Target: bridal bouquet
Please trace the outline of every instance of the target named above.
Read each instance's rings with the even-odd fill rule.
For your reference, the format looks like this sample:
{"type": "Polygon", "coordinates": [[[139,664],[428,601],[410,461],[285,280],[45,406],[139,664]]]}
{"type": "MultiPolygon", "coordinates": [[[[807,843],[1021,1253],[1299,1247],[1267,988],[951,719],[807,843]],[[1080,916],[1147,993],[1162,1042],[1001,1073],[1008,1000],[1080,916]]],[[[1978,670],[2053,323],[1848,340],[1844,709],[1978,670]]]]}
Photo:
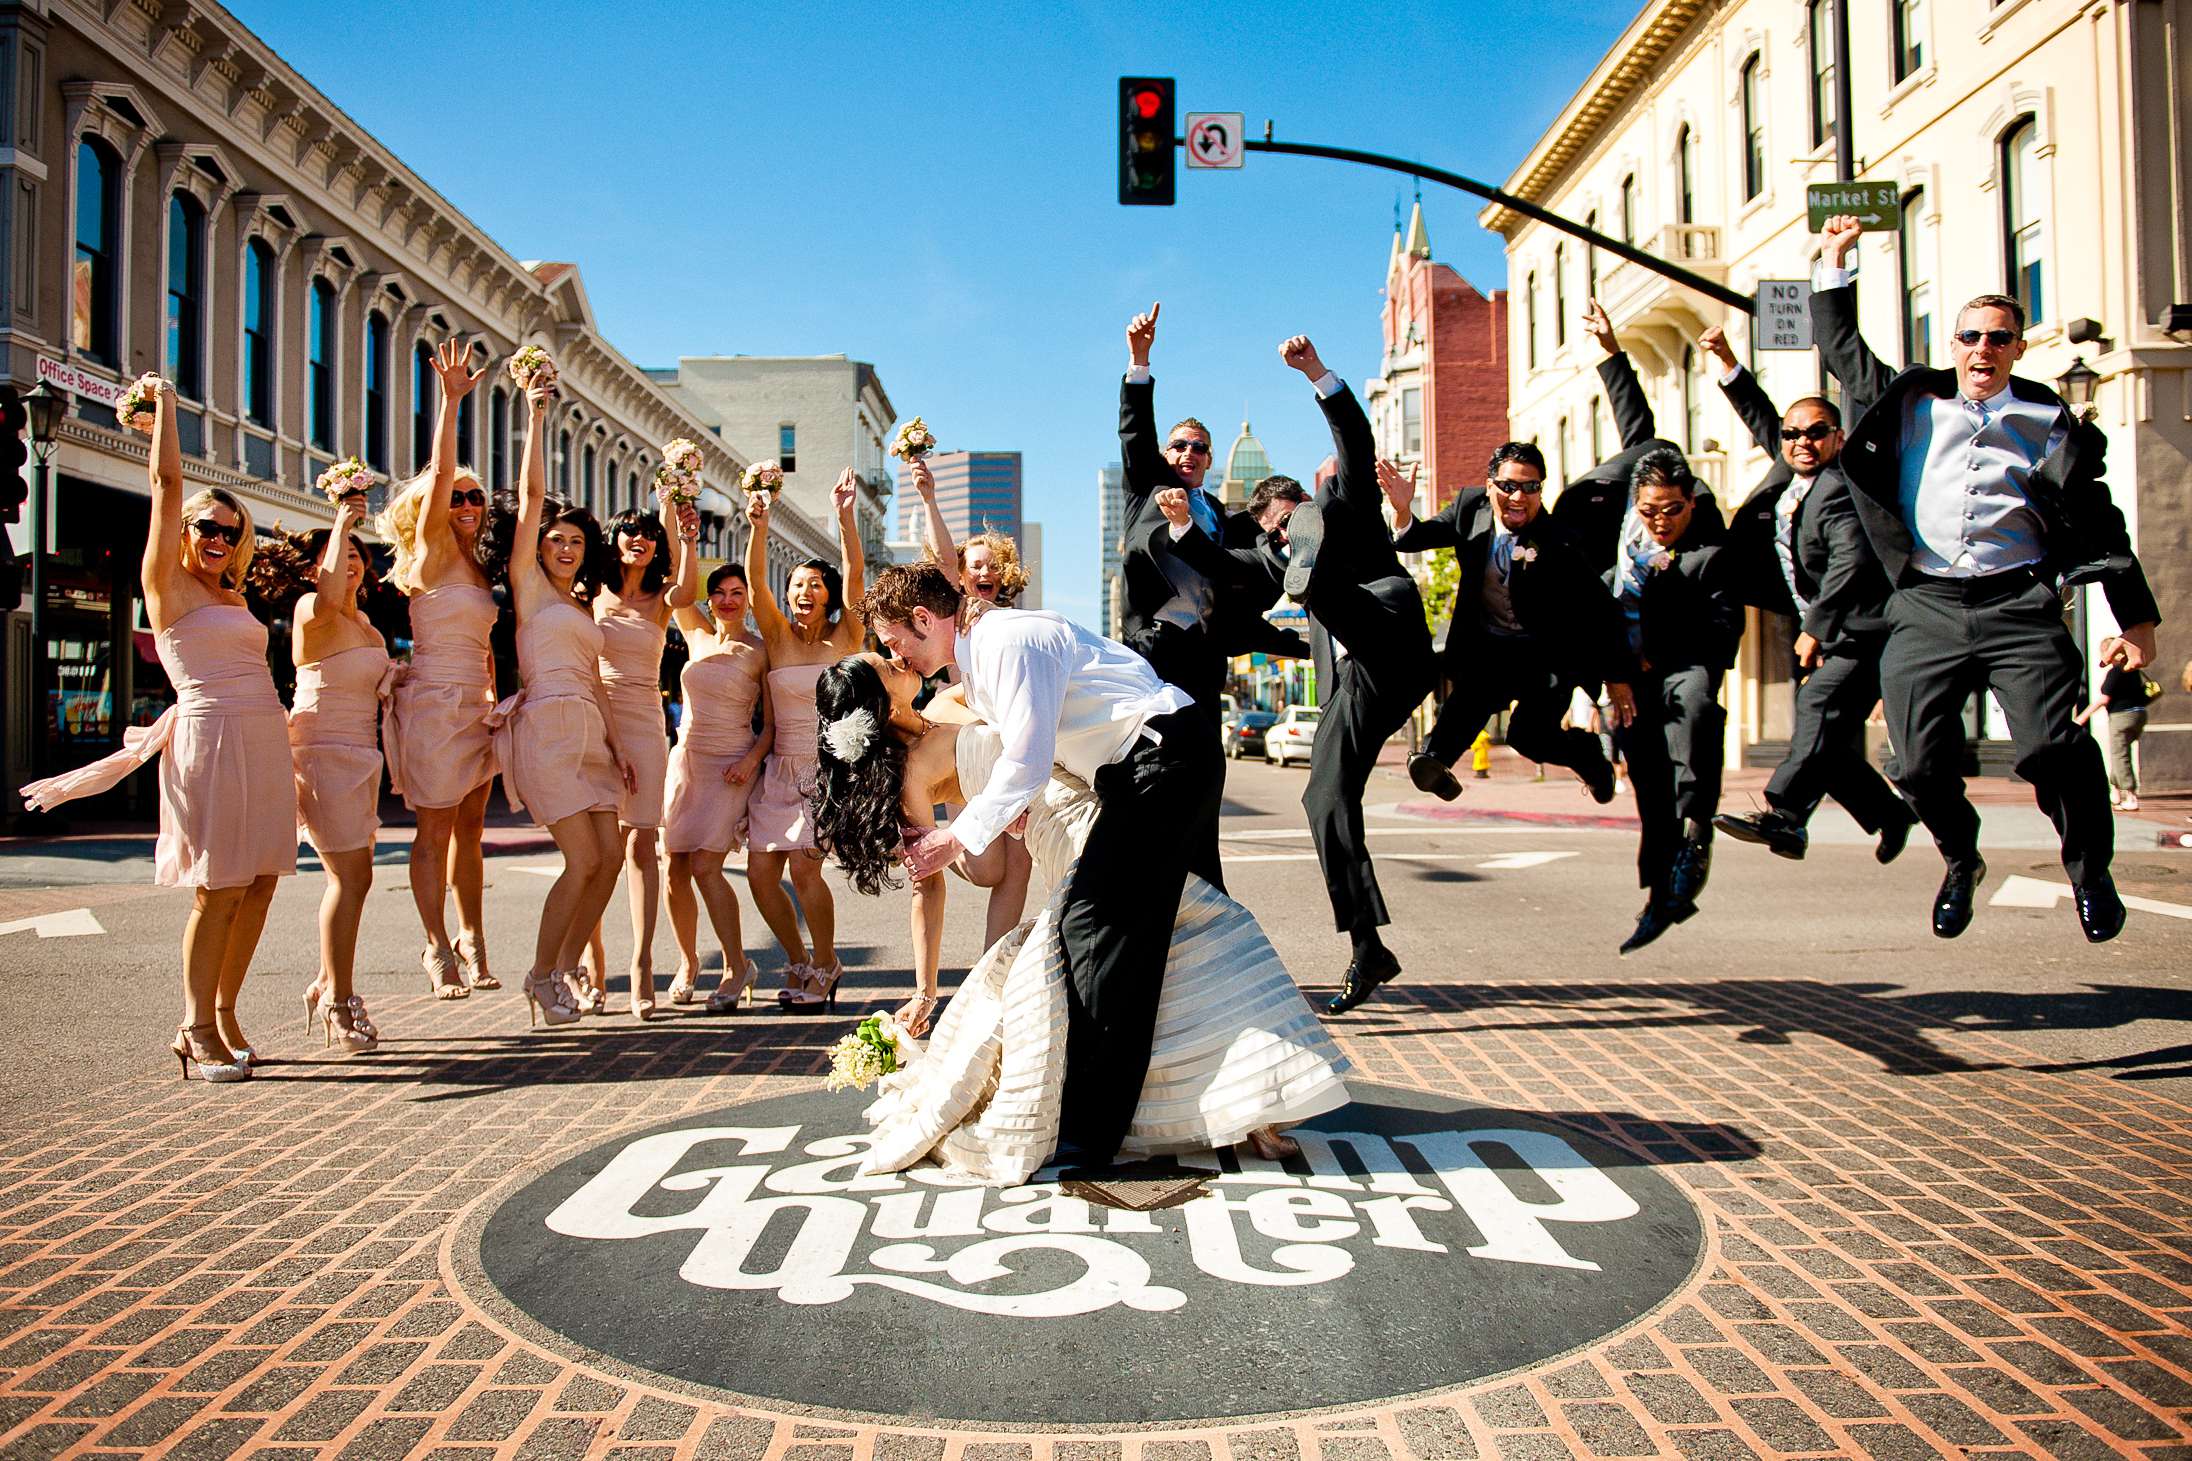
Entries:
{"type": "Polygon", "coordinates": [[[119,422],[126,428],[150,435],[157,415],[159,393],[164,381],[155,373],[146,373],[126,388],[114,407],[119,422]]]}
{"type": "Polygon", "coordinates": [[[677,438],[663,445],[664,463],[653,473],[653,484],[659,501],[684,507],[694,505],[699,498],[700,485],[698,475],[704,459],[700,447],[689,439],[677,438]]]}
{"type": "Polygon", "coordinates": [[[547,351],[540,345],[525,346],[513,354],[508,363],[509,374],[520,390],[529,390],[537,386],[551,394],[556,390],[559,378],[557,369],[547,351]]]}
{"type": "Polygon", "coordinates": [[[765,460],[751,463],[742,474],[740,485],[743,492],[767,492],[773,496],[781,491],[784,484],[784,472],[776,460],[765,460]]]}
{"type": "Polygon", "coordinates": [[[335,504],[348,495],[367,493],[375,482],[375,474],[359,457],[353,456],[336,463],[321,474],[316,481],[317,490],[335,504]]]}
{"type": "Polygon", "coordinates": [[[936,439],[921,417],[916,416],[901,425],[895,439],[889,449],[889,454],[910,463],[925,456],[936,447],[936,439]]]}
{"type": "Polygon", "coordinates": [[[831,1068],[825,1082],[827,1090],[860,1089],[898,1070],[900,1063],[898,1056],[899,1031],[894,1023],[881,1014],[865,1018],[854,1031],[841,1038],[829,1051],[831,1068]]]}

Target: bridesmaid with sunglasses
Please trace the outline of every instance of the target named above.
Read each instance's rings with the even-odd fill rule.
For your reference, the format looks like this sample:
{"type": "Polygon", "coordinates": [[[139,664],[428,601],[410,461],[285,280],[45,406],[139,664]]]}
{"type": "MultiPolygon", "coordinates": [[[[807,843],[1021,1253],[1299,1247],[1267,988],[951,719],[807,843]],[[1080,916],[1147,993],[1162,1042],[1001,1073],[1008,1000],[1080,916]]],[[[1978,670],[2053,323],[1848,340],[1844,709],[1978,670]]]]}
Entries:
{"type": "Polygon", "coordinates": [[[235,1020],[235,1004],[259,940],[278,878],[296,870],[296,802],[285,713],[267,665],[268,629],[250,613],[241,589],[256,543],[250,514],[238,498],[216,487],[185,497],[173,386],[163,382],[158,392],[150,455],[151,525],[141,566],[145,608],[159,658],[177,692],[177,701],[152,726],[127,730],[124,749],[85,768],[24,787],[25,802],[37,810],[107,790],[157,754],[161,816],[154,874],[159,885],[192,887],[194,902],[183,935],[184,1019],[171,1046],[187,1078],[194,1062],[203,1081],[226,1082],[249,1078],[255,1053],[235,1020]]]}

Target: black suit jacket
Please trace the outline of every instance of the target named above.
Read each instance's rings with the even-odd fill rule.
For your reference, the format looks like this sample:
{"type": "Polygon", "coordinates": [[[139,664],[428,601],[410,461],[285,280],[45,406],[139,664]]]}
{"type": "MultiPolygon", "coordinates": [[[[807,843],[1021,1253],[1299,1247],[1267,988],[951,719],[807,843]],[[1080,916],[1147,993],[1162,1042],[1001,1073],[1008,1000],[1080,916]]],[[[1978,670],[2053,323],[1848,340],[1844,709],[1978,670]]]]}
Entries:
{"type": "MultiPolygon", "coordinates": [[[[1853,289],[1846,286],[1812,293],[1813,331],[1830,371],[1843,381],[1850,396],[1872,402],[1847,436],[1840,464],[1849,480],[1862,530],[1891,584],[1905,583],[1915,545],[1902,511],[1899,463],[1902,422],[1912,403],[1922,397],[1949,398],[1957,393],[1955,372],[1920,366],[1894,371],[1865,344],[1857,327],[1853,289]]],[[[2068,429],[2063,444],[2041,461],[2026,480],[2026,495],[2043,525],[2041,576],[2060,589],[2074,583],[2099,582],[2119,624],[2126,627],[2159,622],[2158,607],[2104,480],[2106,440],[2098,428],[2072,414],[2054,391],[2039,383],[2012,375],[2008,388],[2022,401],[2046,403],[2061,411],[2068,429]]]]}
{"type": "MultiPolygon", "coordinates": [[[[1620,451],[1571,478],[1561,488],[1553,509],[1556,519],[1601,574],[1613,563],[1630,498],[1630,478],[1637,461],[1650,451],[1663,448],[1681,452],[1679,445],[1655,436],[1655,416],[1627,354],[1618,353],[1601,362],[1598,369],[1621,441],[1620,451]]],[[[1709,491],[1699,491],[1692,529],[1716,537],[1724,526],[1716,499],[1709,491]]]]}
{"type": "MultiPolygon", "coordinates": [[[[1743,629],[1743,608],[1730,583],[1732,564],[1721,545],[1699,545],[1694,516],[1691,529],[1674,545],[1672,566],[1644,576],[1639,619],[1642,640],[1641,659],[1650,672],[1663,673],[1698,666],[1724,672],[1733,662],[1743,629]]],[[[1610,568],[1603,581],[1608,593],[1618,594],[1618,571],[1610,568]]]]}

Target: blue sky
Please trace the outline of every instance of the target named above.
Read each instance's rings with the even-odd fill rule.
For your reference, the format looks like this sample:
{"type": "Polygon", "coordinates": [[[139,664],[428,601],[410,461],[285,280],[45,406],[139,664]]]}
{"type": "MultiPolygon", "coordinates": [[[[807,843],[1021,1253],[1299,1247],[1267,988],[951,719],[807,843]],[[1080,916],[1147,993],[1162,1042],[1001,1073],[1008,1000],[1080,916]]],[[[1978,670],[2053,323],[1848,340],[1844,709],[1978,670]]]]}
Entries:
{"type": "MultiPolygon", "coordinates": [[[[1307,473],[1329,446],[1307,385],[1277,362],[1278,341],[1304,331],[1351,383],[1377,368],[1383,271],[1407,178],[1325,160],[1251,155],[1243,172],[1182,174],[1175,208],[1124,208],[1115,203],[1115,84],[1123,73],[1176,76],[1182,110],[1239,110],[1283,140],[1326,142],[1412,157],[1498,184],[1636,12],[1635,0],[1515,3],[950,6],[578,3],[302,6],[291,0],[228,0],[233,13],[517,257],[576,261],[607,338],[641,364],[670,364],[680,353],[844,354],[874,362],[900,416],[923,414],[945,447],[1024,452],[1028,517],[1045,524],[1048,606],[1093,624],[1096,604],[1096,471],[1116,456],[1116,396],[1126,319],[1156,298],[1165,302],[1155,360],[1160,414],[1207,419],[1223,447],[1249,418],[1279,471],[1307,473]]],[[[1476,227],[1477,201],[1436,187],[1423,200],[1436,254],[1485,289],[1505,281],[1498,240],[1476,227]]]]}

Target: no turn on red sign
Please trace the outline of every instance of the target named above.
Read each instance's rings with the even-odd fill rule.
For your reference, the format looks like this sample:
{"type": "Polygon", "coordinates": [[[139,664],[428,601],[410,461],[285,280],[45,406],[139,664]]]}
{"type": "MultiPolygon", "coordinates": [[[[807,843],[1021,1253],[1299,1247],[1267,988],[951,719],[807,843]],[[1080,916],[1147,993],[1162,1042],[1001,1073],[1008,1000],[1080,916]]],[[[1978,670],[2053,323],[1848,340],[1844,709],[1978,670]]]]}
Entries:
{"type": "Polygon", "coordinates": [[[1184,137],[1187,166],[1194,168],[1239,168],[1243,166],[1245,135],[1243,113],[1187,113],[1185,119],[1184,137]]]}

